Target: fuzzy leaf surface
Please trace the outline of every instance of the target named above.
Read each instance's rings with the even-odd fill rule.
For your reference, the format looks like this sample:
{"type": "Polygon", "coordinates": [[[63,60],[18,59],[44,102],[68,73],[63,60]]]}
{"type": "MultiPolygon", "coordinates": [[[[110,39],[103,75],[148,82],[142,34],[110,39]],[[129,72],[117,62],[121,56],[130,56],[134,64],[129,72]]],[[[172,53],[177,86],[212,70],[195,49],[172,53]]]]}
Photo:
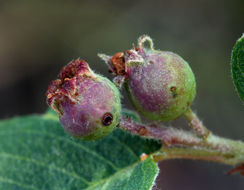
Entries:
{"type": "Polygon", "coordinates": [[[232,74],[235,86],[241,99],[244,101],[244,33],[241,38],[237,40],[237,41],[233,49],[232,54],[231,62],[232,68],[232,74]]]}

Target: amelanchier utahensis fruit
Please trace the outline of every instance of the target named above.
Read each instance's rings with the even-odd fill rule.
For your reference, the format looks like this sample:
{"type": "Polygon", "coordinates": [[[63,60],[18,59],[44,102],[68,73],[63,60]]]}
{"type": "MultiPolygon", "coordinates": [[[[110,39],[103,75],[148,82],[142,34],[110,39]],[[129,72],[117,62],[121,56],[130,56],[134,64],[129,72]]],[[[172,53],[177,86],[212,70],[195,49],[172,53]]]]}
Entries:
{"type": "Polygon", "coordinates": [[[55,110],[59,115],[60,121],[65,131],[75,138],[81,138],[87,140],[102,138],[111,132],[119,122],[121,108],[120,99],[120,93],[114,84],[106,78],[94,73],[89,67],[87,63],[83,60],[78,59],[70,62],[68,65],[63,67],[57,79],[51,82],[48,88],[47,94],[47,102],[51,108],[55,110]]]}
{"type": "Polygon", "coordinates": [[[160,121],[169,121],[175,119],[185,113],[191,104],[196,94],[196,84],[194,75],[188,63],[175,53],[157,50],[154,49],[152,40],[149,36],[143,35],[138,40],[138,47],[133,47],[132,49],[117,53],[113,56],[109,56],[102,54],[98,54],[106,63],[109,67],[109,70],[115,75],[114,82],[121,87],[124,83],[130,99],[136,110],[148,119],[160,121]],[[149,47],[144,46],[147,41],[149,47]]]}

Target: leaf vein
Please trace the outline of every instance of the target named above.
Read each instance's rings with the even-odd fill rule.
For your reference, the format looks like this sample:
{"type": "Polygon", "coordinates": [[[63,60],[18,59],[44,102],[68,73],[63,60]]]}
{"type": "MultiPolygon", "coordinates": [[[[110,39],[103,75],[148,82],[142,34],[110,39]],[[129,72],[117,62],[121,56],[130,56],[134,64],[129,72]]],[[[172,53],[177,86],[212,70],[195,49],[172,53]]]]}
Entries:
{"type": "Polygon", "coordinates": [[[0,157],[4,157],[18,160],[29,162],[46,168],[53,169],[66,175],[74,178],[77,178],[83,181],[84,183],[89,184],[90,182],[85,179],[77,174],[73,172],[70,172],[64,169],[65,168],[60,168],[56,166],[48,165],[43,162],[42,162],[32,159],[25,157],[20,156],[7,153],[1,152],[0,155],[0,157]]]}
{"type": "MultiPolygon", "coordinates": [[[[116,167],[113,163],[104,157],[96,153],[96,152],[89,149],[85,147],[78,143],[68,139],[69,138],[62,137],[54,134],[48,133],[46,133],[42,132],[42,133],[32,130],[27,130],[23,131],[24,130],[20,131],[11,132],[12,134],[27,133],[33,134],[44,135],[51,137],[57,138],[61,140],[63,140],[63,141],[78,147],[91,154],[101,160],[102,160],[112,167],[115,171],[119,170],[121,168],[116,167]]],[[[5,135],[4,133],[0,133],[0,135],[5,135]]],[[[9,132],[8,134],[10,134],[9,132]]]]}
{"type": "Polygon", "coordinates": [[[22,187],[26,189],[37,190],[38,190],[38,189],[32,186],[30,186],[26,184],[21,183],[13,180],[12,179],[0,176],[0,181],[11,184],[16,185],[20,187],[22,187]]]}
{"type": "Polygon", "coordinates": [[[102,179],[95,182],[91,183],[89,187],[83,190],[93,190],[90,188],[92,188],[104,182],[105,181],[110,180],[117,175],[118,175],[121,173],[127,172],[126,173],[132,172],[130,170],[134,169],[136,165],[137,164],[139,163],[137,162],[134,163],[116,172],[108,177],[102,179]]]}
{"type": "Polygon", "coordinates": [[[120,140],[113,137],[110,138],[112,139],[122,146],[130,153],[132,153],[130,154],[134,156],[133,157],[137,160],[139,160],[137,155],[136,154],[130,147],[120,140]]]}

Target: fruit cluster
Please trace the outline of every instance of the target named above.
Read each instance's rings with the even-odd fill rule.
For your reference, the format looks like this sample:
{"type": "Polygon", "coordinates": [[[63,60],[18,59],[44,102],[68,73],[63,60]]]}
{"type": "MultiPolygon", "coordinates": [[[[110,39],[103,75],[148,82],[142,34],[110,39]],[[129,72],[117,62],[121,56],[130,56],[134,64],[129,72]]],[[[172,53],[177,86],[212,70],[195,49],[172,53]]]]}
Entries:
{"type": "Polygon", "coordinates": [[[108,66],[111,73],[115,76],[114,83],[104,77],[93,72],[85,61],[79,59],[72,61],[62,69],[57,80],[52,81],[47,92],[47,101],[50,107],[54,109],[59,115],[60,121],[66,132],[77,138],[82,138],[88,140],[101,138],[110,133],[120,122],[121,109],[119,88],[124,86],[133,105],[136,111],[146,118],[156,121],[168,121],[176,119],[188,110],[196,94],[196,84],[194,75],[188,63],[175,53],[163,51],[155,50],[151,38],[143,34],[138,40],[138,47],[133,47],[132,49],[117,53],[112,56],[108,56],[103,54],[98,54],[108,66]],[[149,47],[144,46],[148,41],[149,47]]]}

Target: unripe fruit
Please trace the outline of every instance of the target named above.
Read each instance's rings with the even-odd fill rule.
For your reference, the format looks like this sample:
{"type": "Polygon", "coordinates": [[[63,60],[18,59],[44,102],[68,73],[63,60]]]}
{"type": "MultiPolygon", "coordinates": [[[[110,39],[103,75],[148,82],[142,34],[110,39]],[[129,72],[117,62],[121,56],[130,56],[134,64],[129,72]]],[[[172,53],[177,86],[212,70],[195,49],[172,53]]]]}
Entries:
{"type": "Polygon", "coordinates": [[[103,54],[98,54],[109,66],[110,71],[116,76],[114,80],[120,87],[124,83],[130,99],[136,110],[148,119],[160,121],[168,121],[173,120],[182,115],[190,106],[196,94],[196,84],[194,75],[188,63],[175,53],[163,51],[154,50],[152,41],[150,37],[144,35],[139,38],[138,43],[138,47],[122,52],[116,53],[114,56],[110,57],[103,54]],[[148,48],[144,47],[144,42],[149,42],[150,47],[148,48]]]}
{"type": "Polygon", "coordinates": [[[76,60],[71,62],[66,66],[62,68],[57,80],[52,81],[47,92],[47,102],[51,108],[53,108],[59,115],[60,121],[65,131],[72,136],[76,138],[81,138],[87,140],[89,140],[101,138],[112,132],[118,123],[119,122],[121,106],[120,101],[120,93],[114,84],[106,78],[96,74],[92,71],[84,60],[76,60]]]}

